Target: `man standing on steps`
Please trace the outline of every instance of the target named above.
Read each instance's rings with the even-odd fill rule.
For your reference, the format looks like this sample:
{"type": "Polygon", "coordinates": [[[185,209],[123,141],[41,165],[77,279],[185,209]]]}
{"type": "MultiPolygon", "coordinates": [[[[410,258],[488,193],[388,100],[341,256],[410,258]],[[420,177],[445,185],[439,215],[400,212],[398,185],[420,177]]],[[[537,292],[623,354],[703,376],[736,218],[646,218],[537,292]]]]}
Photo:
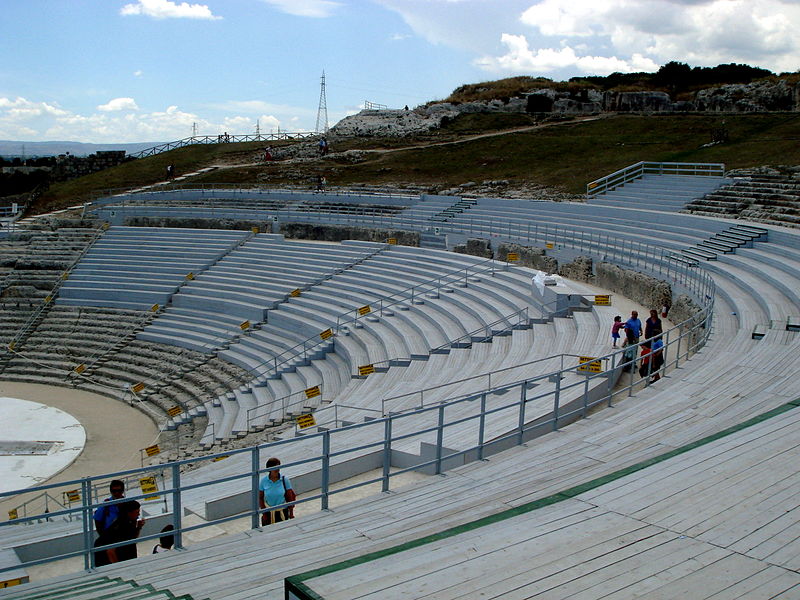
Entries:
{"type": "MultiPolygon", "coordinates": [[[[99,506],[95,511],[93,515],[96,531],[102,535],[114,522],[120,514],[119,508],[121,504],[118,502],[111,504],[99,506]]],[[[112,480],[110,483],[110,490],[111,496],[103,501],[105,502],[118,501],[125,497],[125,491],[124,482],[120,480],[112,480]]]]}
{"type": "Polygon", "coordinates": [[[627,320],[625,324],[625,328],[626,332],[630,332],[632,334],[627,338],[634,337],[634,343],[639,343],[642,332],[642,325],[641,321],[638,317],[638,312],[634,310],[631,313],[631,317],[627,320]]]}

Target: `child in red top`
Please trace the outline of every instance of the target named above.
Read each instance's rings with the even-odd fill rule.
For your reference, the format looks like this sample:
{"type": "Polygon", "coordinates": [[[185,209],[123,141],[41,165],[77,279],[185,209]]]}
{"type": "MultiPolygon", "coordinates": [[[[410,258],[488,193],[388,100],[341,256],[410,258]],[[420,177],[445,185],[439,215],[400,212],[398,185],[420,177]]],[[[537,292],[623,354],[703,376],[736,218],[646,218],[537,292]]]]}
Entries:
{"type": "Polygon", "coordinates": [[[614,319],[611,330],[611,335],[613,342],[612,348],[617,348],[617,342],[620,338],[619,330],[625,325],[621,320],[621,316],[615,316],[614,319]]]}

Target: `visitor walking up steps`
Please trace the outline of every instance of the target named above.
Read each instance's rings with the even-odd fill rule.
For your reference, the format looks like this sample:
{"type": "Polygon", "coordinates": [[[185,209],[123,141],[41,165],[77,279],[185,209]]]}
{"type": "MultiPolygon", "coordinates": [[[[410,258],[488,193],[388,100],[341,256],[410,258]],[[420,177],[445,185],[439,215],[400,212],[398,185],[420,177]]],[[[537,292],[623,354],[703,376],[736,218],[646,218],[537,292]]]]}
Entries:
{"type": "MultiPolygon", "coordinates": [[[[279,470],[280,460],[276,458],[270,458],[265,465],[269,472],[261,481],[259,487],[259,505],[262,510],[292,502],[296,500],[296,496],[289,478],[281,475],[279,470]]],[[[280,509],[268,510],[261,515],[261,522],[262,526],[268,525],[294,518],[294,505],[280,509]]]]}

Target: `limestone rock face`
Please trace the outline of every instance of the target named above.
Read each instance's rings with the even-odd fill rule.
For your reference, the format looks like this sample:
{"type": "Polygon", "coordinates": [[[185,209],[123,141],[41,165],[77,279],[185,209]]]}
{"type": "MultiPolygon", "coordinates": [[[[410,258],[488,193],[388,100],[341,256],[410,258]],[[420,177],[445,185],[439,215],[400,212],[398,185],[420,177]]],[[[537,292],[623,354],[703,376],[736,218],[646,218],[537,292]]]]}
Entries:
{"type": "Polygon", "coordinates": [[[594,284],[627,297],[641,304],[645,307],[660,310],[663,305],[672,305],[672,291],[669,283],[639,272],[622,268],[610,263],[601,262],[596,265],[594,284]]]}
{"type": "Polygon", "coordinates": [[[573,262],[561,265],[559,274],[566,278],[584,282],[590,282],[594,280],[593,269],[593,262],[591,258],[586,256],[577,256],[573,262]]]}
{"type": "Polygon", "coordinates": [[[536,269],[550,273],[554,273],[558,271],[558,261],[553,257],[547,256],[544,248],[524,246],[518,244],[508,243],[503,243],[498,246],[495,258],[501,261],[506,261],[509,252],[517,253],[519,257],[519,261],[515,264],[536,269]]]}
{"type": "Polygon", "coordinates": [[[753,82],[749,84],[730,84],[698,91],[695,100],[696,109],[700,111],[723,112],[784,111],[795,111],[800,110],[800,84],[790,84],[783,80],[773,81],[765,80],[753,82]]]}
{"type": "Polygon", "coordinates": [[[650,91],[644,91],[640,92],[607,92],[604,96],[604,109],[608,111],[629,112],[659,112],[672,111],[673,107],[669,95],[664,92],[650,91]]]}

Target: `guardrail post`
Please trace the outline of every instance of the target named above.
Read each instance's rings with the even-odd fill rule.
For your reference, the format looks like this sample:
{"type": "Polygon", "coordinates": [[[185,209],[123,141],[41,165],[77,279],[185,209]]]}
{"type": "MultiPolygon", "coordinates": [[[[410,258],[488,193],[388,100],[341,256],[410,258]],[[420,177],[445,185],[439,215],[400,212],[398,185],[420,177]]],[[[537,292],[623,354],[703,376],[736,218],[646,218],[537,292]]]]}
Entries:
{"type": "Polygon", "coordinates": [[[179,549],[183,548],[182,539],[182,506],[180,469],[178,463],[172,463],[172,470],[173,508],[174,546],[179,549]]]}
{"type": "Polygon", "coordinates": [[[251,528],[256,529],[260,527],[260,516],[259,512],[260,508],[259,503],[259,453],[258,446],[254,446],[251,450],[251,528]]]}
{"type": "Polygon", "coordinates": [[[392,423],[392,419],[387,417],[384,422],[384,446],[383,451],[382,492],[388,492],[390,488],[390,481],[391,453],[392,423]]]}
{"type": "Polygon", "coordinates": [[[619,352],[611,355],[611,367],[607,371],[607,381],[608,407],[612,407],[613,393],[613,384],[614,374],[616,370],[617,357],[620,356],[619,352]]]}
{"type": "Polygon", "coordinates": [[[558,431],[558,423],[560,403],[561,374],[559,371],[557,374],[556,386],[554,396],[553,421],[553,431],[558,431]]]}
{"type": "Polygon", "coordinates": [[[583,397],[582,400],[583,407],[582,408],[582,418],[585,418],[588,408],[588,399],[589,385],[590,375],[586,375],[585,377],[583,397]]]}
{"type": "Polygon", "coordinates": [[[81,512],[82,516],[83,542],[84,558],[84,569],[87,570],[94,568],[94,555],[91,550],[93,546],[92,534],[93,530],[93,512],[91,506],[92,502],[91,491],[91,486],[89,478],[84,478],[81,482],[81,486],[82,508],[81,512]]]}
{"type": "Polygon", "coordinates": [[[485,419],[486,419],[486,393],[481,393],[478,439],[477,460],[484,460],[485,419]]]}
{"type": "Polygon", "coordinates": [[[438,413],[437,438],[435,474],[440,475],[442,471],[443,438],[444,420],[444,415],[445,405],[443,404],[439,406],[438,413]]]}
{"type": "Polygon", "coordinates": [[[326,430],[323,434],[322,443],[321,488],[321,510],[328,510],[329,498],[330,472],[330,430],[326,430]]]}
{"type": "Polygon", "coordinates": [[[527,383],[527,379],[521,383],[518,422],[518,440],[517,445],[522,445],[524,440],[523,440],[525,417],[527,383]]]}

